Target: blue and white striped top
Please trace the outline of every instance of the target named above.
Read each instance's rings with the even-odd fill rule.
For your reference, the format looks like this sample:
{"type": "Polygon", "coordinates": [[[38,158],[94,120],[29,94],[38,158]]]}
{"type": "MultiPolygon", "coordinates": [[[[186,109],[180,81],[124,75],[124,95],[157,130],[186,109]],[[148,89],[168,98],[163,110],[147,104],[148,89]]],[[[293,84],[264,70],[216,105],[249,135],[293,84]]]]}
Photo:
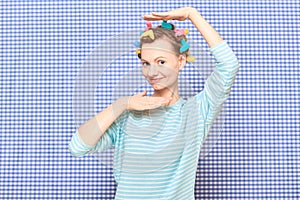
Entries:
{"type": "Polygon", "coordinates": [[[216,65],[213,71],[205,82],[204,89],[196,95],[186,100],[181,98],[175,103],[169,106],[163,106],[146,111],[132,111],[126,110],[118,117],[106,131],[94,147],[84,144],[82,140],[78,137],[78,129],[73,136],[69,144],[70,152],[75,156],[81,156],[95,152],[102,152],[111,147],[114,147],[114,176],[117,183],[118,184],[115,199],[139,199],[194,200],[194,187],[199,156],[201,146],[214,121],[218,116],[223,104],[229,95],[239,69],[239,63],[234,53],[225,40],[209,49],[212,53],[216,60],[216,65]]]}

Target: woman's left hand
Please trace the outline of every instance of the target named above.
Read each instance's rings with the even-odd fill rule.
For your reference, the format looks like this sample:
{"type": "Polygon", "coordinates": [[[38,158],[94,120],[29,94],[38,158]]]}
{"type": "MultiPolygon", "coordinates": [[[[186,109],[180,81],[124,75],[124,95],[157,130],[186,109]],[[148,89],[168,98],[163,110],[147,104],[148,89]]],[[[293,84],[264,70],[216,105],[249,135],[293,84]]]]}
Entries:
{"type": "Polygon", "coordinates": [[[190,17],[190,14],[193,9],[196,9],[192,7],[182,7],[184,8],[180,8],[172,10],[168,12],[152,12],[152,14],[150,15],[145,15],[141,17],[145,20],[151,21],[164,20],[174,20],[183,21],[190,17]]]}

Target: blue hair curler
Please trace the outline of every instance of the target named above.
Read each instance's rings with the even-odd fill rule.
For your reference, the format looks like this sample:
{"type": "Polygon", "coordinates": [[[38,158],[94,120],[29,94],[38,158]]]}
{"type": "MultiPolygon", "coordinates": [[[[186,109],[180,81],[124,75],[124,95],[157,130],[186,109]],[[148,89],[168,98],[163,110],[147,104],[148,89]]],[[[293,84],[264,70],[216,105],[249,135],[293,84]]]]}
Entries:
{"type": "Polygon", "coordinates": [[[134,44],[134,46],[140,48],[140,42],[139,41],[135,41],[134,44]]]}
{"type": "Polygon", "coordinates": [[[189,43],[187,42],[183,39],[181,41],[182,47],[180,49],[180,53],[182,53],[189,49],[190,47],[189,43]]]}
{"type": "Polygon", "coordinates": [[[168,24],[166,20],[163,20],[162,25],[160,25],[164,28],[172,30],[172,26],[169,22],[168,24]]]}

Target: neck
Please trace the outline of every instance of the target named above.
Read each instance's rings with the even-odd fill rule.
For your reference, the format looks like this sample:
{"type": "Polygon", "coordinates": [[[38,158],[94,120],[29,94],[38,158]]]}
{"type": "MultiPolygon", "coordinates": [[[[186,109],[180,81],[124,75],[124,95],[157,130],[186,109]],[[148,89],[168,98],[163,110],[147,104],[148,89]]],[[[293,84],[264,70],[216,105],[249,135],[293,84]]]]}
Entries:
{"type": "Polygon", "coordinates": [[[163,97],[168,99],[168,98],[172,97],[172,100],[167,104],[170,105],[171,105],[177,102],[178,99],[180,98],[178,90],[178,84],[173,88],[165,88],[161,90],[154,90],[154,92],[152,96],[155,97],[163,97]]]}

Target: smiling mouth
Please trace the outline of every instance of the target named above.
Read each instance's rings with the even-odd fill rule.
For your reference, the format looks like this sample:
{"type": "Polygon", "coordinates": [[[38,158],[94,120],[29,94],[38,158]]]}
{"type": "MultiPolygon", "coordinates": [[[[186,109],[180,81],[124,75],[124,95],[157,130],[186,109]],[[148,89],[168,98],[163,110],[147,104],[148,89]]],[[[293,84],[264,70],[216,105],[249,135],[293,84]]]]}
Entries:
{"type": "Polygon", "coordinates": [[[163,78],[158,78],[156,79],[150,79],[151,84],[152,83],[156,83],[158,82],[163,78]]]}

